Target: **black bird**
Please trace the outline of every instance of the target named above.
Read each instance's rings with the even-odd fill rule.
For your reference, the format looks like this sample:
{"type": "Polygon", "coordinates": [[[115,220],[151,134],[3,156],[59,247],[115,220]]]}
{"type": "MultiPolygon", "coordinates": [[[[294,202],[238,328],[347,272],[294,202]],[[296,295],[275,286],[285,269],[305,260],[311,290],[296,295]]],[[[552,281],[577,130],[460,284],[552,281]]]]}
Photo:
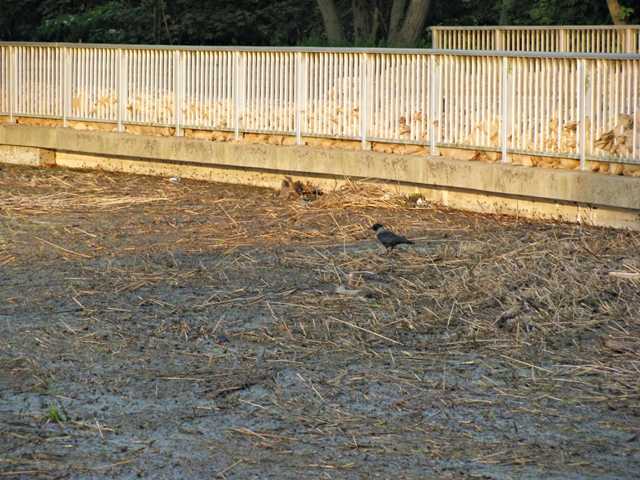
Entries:
{"type": "Polygon", "coordinates": [[[371,227],[375,232],[377,238],[388,251],[389,254],[393,249],[395,247],[400,244],[415,244],[411,241],[390,231],[385,229],[382,224],[376,223],[371,227]]]}

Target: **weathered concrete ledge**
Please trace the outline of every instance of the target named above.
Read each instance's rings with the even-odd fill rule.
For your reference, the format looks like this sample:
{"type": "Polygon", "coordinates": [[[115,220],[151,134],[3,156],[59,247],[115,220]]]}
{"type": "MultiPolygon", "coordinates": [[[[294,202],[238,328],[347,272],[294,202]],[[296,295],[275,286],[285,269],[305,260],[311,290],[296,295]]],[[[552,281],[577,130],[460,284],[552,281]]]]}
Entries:
{"type": "Polygon", "coordinates": [[[346,176],[391,184],[397,189],[422,192],[427,198],[456,208],[533,218],[546,218],[625,228],[640,229],[640,179],[542,168],[529,168],[453,160],[440,157],[422,157],[386,154],[364,151],[328,150],[309,148],[210,142],[179,137],[158,137],[13,125],[1,125],[0,130],[0,162],[41,164],[50,162],[54,151],[56,164],[76,168],[101,168],[105,170],[196,178],[224,182],[279,187],[283,173],[308,179],[326,186],[333,186],[346,176]],[[25,149],[21,161],[18,148],[25,149]]]}

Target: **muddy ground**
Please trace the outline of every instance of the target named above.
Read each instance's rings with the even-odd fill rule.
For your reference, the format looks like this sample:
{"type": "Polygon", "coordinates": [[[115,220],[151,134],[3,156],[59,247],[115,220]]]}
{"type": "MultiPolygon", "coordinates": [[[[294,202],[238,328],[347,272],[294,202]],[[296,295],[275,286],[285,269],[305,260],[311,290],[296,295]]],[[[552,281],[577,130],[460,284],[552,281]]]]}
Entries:
{"type": "Polygon", "coordinates": [[[422,207],[367,201],[365,190],[306,205],[281,198],[275,191],[159,178],[0,165],[0,476],[10,478],[408,478],[637,478],[640,471],[640,282],[639,233],[457,212],[433,205],[422,207]],[[368,227],[379,220],[417,243],[386,255],[368,227]],[[353,296],[335,293],[339,287],[361,291],[353,296]]]}

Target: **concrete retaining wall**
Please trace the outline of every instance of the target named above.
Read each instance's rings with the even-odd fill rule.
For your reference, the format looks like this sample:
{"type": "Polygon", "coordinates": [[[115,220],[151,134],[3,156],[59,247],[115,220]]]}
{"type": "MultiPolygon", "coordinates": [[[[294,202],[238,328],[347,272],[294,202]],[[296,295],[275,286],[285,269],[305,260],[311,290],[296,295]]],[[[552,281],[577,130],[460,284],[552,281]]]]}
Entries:
{"type": "Polygon", "coordinates": [[[369,151],[325,150],[306,147],[292,147],[213,142],[176,137],[159,137],[2,124],[0,128],[0,162],[35,165],[53,163],[71,168],[98,168],[103,170],[190,178],[279,188],[284,173],[331,189],[346,177],[388,183],[390,189],[423,193],[426,198],[456,208],[488,213],[509,214],[530,218],[543,218],[640,230],[640,178],[601,175],[582,172],[459,161],[438,157],[419,157],[378,153],[369,151]]]}

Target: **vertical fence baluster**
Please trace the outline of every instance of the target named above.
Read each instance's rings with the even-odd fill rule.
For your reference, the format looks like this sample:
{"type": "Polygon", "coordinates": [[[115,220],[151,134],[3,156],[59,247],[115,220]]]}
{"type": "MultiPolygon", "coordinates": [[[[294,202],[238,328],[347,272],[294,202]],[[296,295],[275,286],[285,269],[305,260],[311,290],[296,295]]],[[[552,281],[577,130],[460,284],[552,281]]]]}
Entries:
{"type": "Polygon", "coordinates": [[[60,97],[60,102],[62,118],[62,124],[63,128],[68,128],[68,102],[72,94],[71,89],[69,51],[67,47],[63,47],[61,59],[62,61],[61,70],[60,97]]]}
{"type": "MultiPolygon", "coordinates": [[[[639,108],[639,95],[640,95],[638,86],[639,84],[639,74],[640,60],[635,60],[631,61],[632,65],[633,73],[633,83],[636,87],[633,93],[633,104],[635,109],[639,108]]],[[[634,132],[632,136],[632,158],[639,159],[640,157],[640,145],[638,145],[638,133],[640,126],[636,124],[640,115],[637,109],[634,118],[634,132]]]]}
{"type": "Polygon", "coordinates": [[[116,93],[118,101],[116,109],[116,113],[117,129],[118,132],[123,132],[123,126],[122,111],[124,99],[123,88],[125,81],[123,77],[124,72],[123,67],[123,52],[122,48],[118,48],[117,51],[116,76],[116,93]]]}
{"type": "Polygon", "coordinates": [[[14,77],[16,69],[16,61],[14,57],[15,53],[15,47],[10,46],[8,50],[8,91],[7,96],[9,115],[9,123],[15,123],[14,115],[15,101],[15,86],[16,82],[14,77]]]}
{"type": "Polygon", "coordinates": [[[508,64],[508,60],[506,56],[502,56],[501,81],[501,98],[500,96],[502,121],[501,128],[501,159],[502,163],[507,163],[507,124],[508,104],[507,97],[508,93],[507,86],[508,64]]]}
{"type": "Polygon", "coordinates": [[[428,123],[427,127],[429,132],[430,152],[430,156],[435,156],[436,152],[435,137],[435,120],[436,122],[435,114],[436,95],[435,86],[436,75],[435,62],[435,55],[431,54],[429,57],[429,104],[428,123]]]}
{"type": "Polygon", "coordinates": [[[181,52],[175,49],[173,57],[173,70],[174,108],[173,108],[175,128],[175,136],[182,136],[183,134],[181,127],[181,112],[182,98],[181,93],[182,81],[181,83],[182,71],[181,52]]]}
{"type": "Polygon", "coordinates": [[[294,128],[296,139],[296,145],[302,145],[301,132],[301,120],[302,98],[302,56],[302,52],[296,52],[295,57],[295,65],[294,74],[295,78],[294,101],[294,128]]]}
{"type": "Polygon", "coordinates": [[[360,73],[361,78],[360,97],[361,132],[362,150],[370,150],[370,144],[367,140],[368,132],[368,114],[370,106],[368,100],[369,96],[368,91],[367,53],[362,53],[360,59],[361,64],[360,73]]]}
{"type": "Polygon", "coordinates": [[[586,63],[585,59],[581,59],[578,61],[579,75],[579,94],[578,92],[580,122],[579,123],[579,140],[580,170],[586,170],[585,153],[586,127],[585,129],[586,115],[586,74],[585,76],[586,63]]]}
{"type": "Polygon", "coordinates": [[[234,134],[235,140],[239,140],[239,110],[240,106],[239,103],[240,81],[239,83],[240,69],[241,53],[236,51],[234,56],[233,73],[233,85],[232,96],[234,107],[234,115],[233,122],[234,134]]]}

